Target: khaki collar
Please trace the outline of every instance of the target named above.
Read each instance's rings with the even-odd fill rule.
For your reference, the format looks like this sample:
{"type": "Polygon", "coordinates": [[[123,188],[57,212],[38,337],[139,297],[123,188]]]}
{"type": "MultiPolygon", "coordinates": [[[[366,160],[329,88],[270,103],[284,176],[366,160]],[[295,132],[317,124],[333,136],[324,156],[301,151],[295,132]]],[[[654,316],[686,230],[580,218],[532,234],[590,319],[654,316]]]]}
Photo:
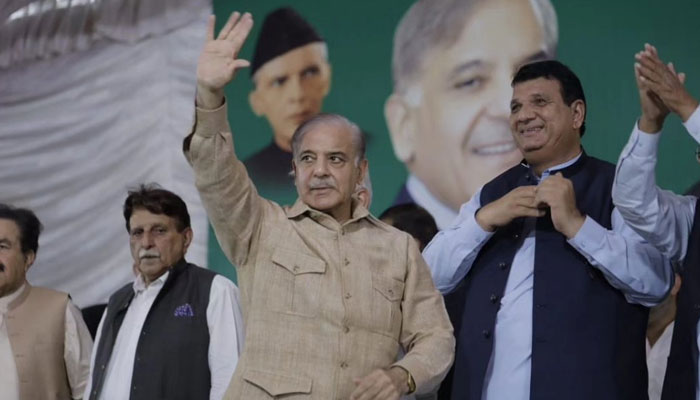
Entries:
{"type": "MultiPolygon", "coordinates": [[[[297,199],[293,206],[286,210],[286,215],[288,219],[293,219],[305,214],[315,219],[325,217],[333,219],[330,215],[314,209],[310,207],[298,198],[297,199]]],[[[344,224],[346,224],[366,217],[370,215],[368,210],[363,206],[353,197],[351,207],[352,210],[351,219],[344,224]]]]}

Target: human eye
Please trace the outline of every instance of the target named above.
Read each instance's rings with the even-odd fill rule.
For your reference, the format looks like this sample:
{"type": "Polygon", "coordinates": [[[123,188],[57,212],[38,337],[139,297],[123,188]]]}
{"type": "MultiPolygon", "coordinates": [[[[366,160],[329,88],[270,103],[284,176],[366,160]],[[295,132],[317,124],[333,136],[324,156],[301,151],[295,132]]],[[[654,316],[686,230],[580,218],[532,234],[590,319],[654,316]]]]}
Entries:
{"type": "Polygon", "coordinates": [[[141,229],[135,229],[131,231],[130,236],[134,238],[138,238],[142,236],[143,234],[143,230],[141,229]]]}
{"type": "Polygon", "coordinates": [[[301,74],[302,78],[305,78],[315,76],[320,74],[320,69],[318,66],[314,65],[315,66],[311,66],[304,69],[301,74]]]}
{"type": "Polygon", "coordinates": [[[278,77],[273,80],[271,84],[271,86],[277,88],[282,86],[286,83],[287,79],[286,75],[281,77],[278,77]]]}
{"type": "Polygon", "coordinates": [[[511,114],[515,114],[516,113],[520,110],[521,106],[521,104],[517,103],[511,103],[510,108],[511,114]]]}
{"type": "Polygon", "coordinates": [[[302,154],[299,159],[300,159],[301,162],[306,163],[310,163],[312,160],[313,162],[313,157],[309,154],[302,154]]]}
{"type": "Polygon", "coordinates": [[[345,161],[343,157],[337,155],[333,155],[329,157],[329,160],[334,164],[340,164],[344,162],[345,161]]]}
{"type": "Polygon", "coordinates": [[[472,77],[466,77],[462,79],[458,79],[453,85],[453,89],[464,90],[476,90],[482,87],[486,82],[486,78],[479,76],[472,77]]]}

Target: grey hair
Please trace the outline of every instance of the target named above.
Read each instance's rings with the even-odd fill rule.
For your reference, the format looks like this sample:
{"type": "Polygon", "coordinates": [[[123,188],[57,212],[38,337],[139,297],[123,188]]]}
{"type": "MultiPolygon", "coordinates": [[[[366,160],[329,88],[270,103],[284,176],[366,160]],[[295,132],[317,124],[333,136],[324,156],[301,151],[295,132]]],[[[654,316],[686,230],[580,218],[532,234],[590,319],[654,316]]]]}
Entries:
{"type": "MultiPolygon", "coordinates": [[[[488,0],[418,0],[409,9],[400,21],[395,31],[392,61],[392,73],[395,93],[405,93],[411,80],[421,69],[425,61],[425,54],[431,49],[450,46],[455,43],[474,9],[488,0]]],[[[529,0],[536,18],[543,29],[545,40],[545,52],[549,58],[555,58],[558,41],[558,24],[555,10],[550,0],[529,0]]]]}
{"type": "Polygon", "coordinates": [[[333,125],[337,127],[343,127],[349,130],[353,137],[353,141],[355,146],[356,154],[355,164],[359,165],[360,161],[365,160],[366,142],[365,136],[357,125],[342,115],[330,113],[320,113],[302,123],[295,131],[292,137],[292,147],[293,159],[296,160],[299,154],[302,141],[305,135],[319,125],[333,125]]]}

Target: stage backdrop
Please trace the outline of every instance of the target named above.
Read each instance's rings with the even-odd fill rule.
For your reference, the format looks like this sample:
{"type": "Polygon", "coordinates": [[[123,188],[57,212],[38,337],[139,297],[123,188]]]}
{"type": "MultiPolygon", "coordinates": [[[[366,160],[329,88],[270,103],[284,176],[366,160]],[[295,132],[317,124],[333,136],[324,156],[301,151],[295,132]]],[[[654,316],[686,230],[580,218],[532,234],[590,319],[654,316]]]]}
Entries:
{"type": "MultiPolygon", "coordinates": [[[[700,3],[696,0],[674,0],[660,3],[652,0],[642,0],[632,3],[597,0],[585,1],[553,0],[558,20],[559,40],[557,58],[572,68],[581,78],[588,101],[587,130],[583,143],[587,153],[614,163],[627,140],[639,112],[639,104],[633,73],[634,55],[647,41],[657,46],[663,59],[673,60],[678,70],[688,73],[686,85],[696,97],[700,97],[700,28],[697,22],[700,12],[700,3]]],[[[413,2],[403,0],[381,1],[326,2],[313,0],[295,0],[291,5],[312,24],[327,41],[332,72],[331,90],[324,103],[323,111],[341,113],[357,123],[370,137],[368,156],[375,195],[370,209],[376,216],[392,204],[396,195],[407,176],[407,169],[395,156],[384,115],[384,104],[393,89],[391,74],[391,60],[394,32],[400,19],[413,2]]],[[[700,167],[694,157],[695,144],[685,132],[677,117],[671,117],[667,122],[661,149],[657,176],[661,186],[682,193],[700,178],[700,167]]],[[[248,71],[243,71],[227,89],[229,117],[234,132],[239,157],[244,158],[270,143],[271,130],[266,120],[255,116],[248,103],[248,95],[253,87],[248,71]]],[[[289,5],[289,1],[267,0],[213,0],[218,29],[232,10],[250,11],[257,23],[240,55],[250,60],[265,14],[279,7],[289,5]]],[[[209,261],[211,268],[233,277],[231,268],[211,235],[209,261]]]]}

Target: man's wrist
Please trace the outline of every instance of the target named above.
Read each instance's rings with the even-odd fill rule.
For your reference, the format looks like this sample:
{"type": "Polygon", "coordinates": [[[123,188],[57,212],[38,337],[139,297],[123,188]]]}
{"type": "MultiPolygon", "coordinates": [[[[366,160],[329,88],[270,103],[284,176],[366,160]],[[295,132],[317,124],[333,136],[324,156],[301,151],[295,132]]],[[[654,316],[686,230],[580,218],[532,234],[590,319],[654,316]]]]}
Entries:
{"type": "Polygon", "coordinates": [[[685,124],[688,120],[692,115],[698,107],[699,104],[697,100],[691,97],[689,100],[679,107],[678,114],[681,119],[685,124]]]}
{"type": "Polygon", "coordinates": [[[650,118],[642,114],[638,122],[638,128],[643,132],[650,134],[655,134],[661,131],[665,117],[659,118],[650,118]]]}
{"type": "Polygon", "coordinates": [[[474,216],[474,218],[477,223],[484,231],[489,232],[494,232],[496,229],[496,227],[489,224],[485,221],[484,220],[484,212],[488,213],[487,206],[486,206],[477,210],[474,216]]]}
{"type": "Polygon", "coordinates": [[[411,383],[413,380],[408,370],[402,367],[398,366],[392,366],[388,371],[389,375],[401,394],[409,394],[415,391],[415,384],[413,384],[411,388],[411,383]]]}
{"type": "Polygon", "coordinates": [[[214,90],[208,89],[198,85],[196,92],[196,106],[203,109],[211,110],[219,108],[223,104],[224,98],[224,94],[223,90],[214,90]]]}

